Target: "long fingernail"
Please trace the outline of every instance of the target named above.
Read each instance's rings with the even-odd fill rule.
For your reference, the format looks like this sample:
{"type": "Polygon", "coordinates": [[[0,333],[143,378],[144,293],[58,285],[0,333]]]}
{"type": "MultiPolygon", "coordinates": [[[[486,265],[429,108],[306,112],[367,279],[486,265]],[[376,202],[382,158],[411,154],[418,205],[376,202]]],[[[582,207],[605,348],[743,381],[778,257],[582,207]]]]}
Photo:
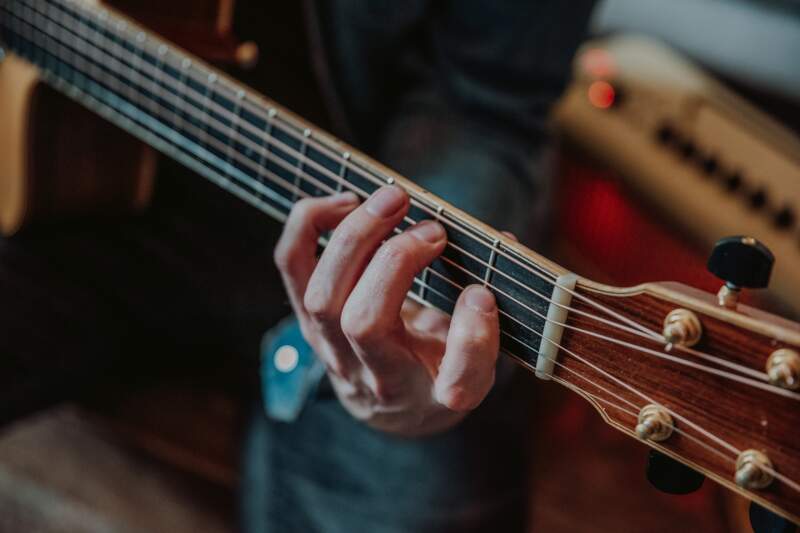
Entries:
{"type": "Polygon", "coordinates": [[[431,220],[425,220],[414,225],[409,231],[411,235],[418,239],[431,243],[436,243],[442,240],[446,236],[445,231],[441,224],[431,220]]]}
{"type": "Polygon", "coordinates": [[[470,286],[465,293],[465,304],[474,309],[486,313],[491,312],[495,309],[496,303],[495,297],[490,291],[483,287],[479,286],[470,286]]]}
{"type": "Polygon", "coordinates": [[[329,201],[336,207],[341,207],[354,204],[358,202],[358,196],[354,193],[350,191],[336,194],[329,197],[329,201]]]}
{"type": "Polygon", "coordinates": [[[380,189],[369,198],[366,203],[366,211],[377,217],[386,218],[394,214],[404,206],[406,201],[406,195],[404,191],[398,187],[394,186],[388,186],[380,189]]]}

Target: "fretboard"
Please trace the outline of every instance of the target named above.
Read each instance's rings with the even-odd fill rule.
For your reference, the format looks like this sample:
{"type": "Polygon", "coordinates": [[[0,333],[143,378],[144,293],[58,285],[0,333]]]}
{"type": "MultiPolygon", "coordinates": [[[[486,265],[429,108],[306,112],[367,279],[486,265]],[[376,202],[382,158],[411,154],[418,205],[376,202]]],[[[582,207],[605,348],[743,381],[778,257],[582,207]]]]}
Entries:
{"type": "Polygon", "coordinates": [[[493,290],[499,303],[503,350],[534,367],[557,274],[545,261],[539,262],[500,241],[497,234],[362,155],[306,123],[277,104],[257,94],[115,13],[73,0],[0,0],[0,44],[39,67],[45,82],[266,213],[282,221],[298,199],[351,190],[364,199],[381,186],[394,183],[407,188],[413,205],[397,232],[421,220],[434,219],[444,224],[449,237],[444,254],[416,277],[408,296],[450,313],[461,290],[469,284],[482,284],[493,290]]]}

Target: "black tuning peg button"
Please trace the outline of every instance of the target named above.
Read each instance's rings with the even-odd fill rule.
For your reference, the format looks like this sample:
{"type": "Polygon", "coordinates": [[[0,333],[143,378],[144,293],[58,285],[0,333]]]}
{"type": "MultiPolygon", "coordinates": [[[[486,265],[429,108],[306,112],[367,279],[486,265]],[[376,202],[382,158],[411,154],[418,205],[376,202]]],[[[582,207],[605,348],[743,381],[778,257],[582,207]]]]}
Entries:
{"type": "Polygon", "coordinates": [[[731,308],[735,308],[740,290],[744,288],[765,288],[768,284],[774,262],[774,257],[770,250],[762,243],[752,237],[742,236],[734,236],[721,239],[715,244],[707,264],[709,271],[725,282],[718,295],[720,305],[731,308]]]}
{"type": "Polygon", "coordinates": [[[734,236],[721,239],[715,244],[707,265],[710,272],[727,283],[737,288],[763,288],[768,285],[775,257],[765,245],[754,238],[743,236],[734,236]]]}
{"type": "Polygon", "coordinates": [[[795,533],[799,530],[797,525],[757,504],[751,501],[749,513],[750,522],[754,533],[795,533]]]}
{"type": "Polygon", "coordinates": [[[693,469],[655,450],[650,450],[648,458],[646,474],[647,479],[654,487],[663,492],[678,495],[688,494],[697,490],[702,486],[705,476],[693,469]]]}

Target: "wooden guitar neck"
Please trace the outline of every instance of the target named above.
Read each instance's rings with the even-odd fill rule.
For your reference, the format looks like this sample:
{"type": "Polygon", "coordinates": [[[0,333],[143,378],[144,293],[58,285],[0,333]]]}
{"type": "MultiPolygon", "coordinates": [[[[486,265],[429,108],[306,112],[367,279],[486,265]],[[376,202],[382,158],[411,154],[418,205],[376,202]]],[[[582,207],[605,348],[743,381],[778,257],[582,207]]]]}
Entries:
{"type": "Polygon", "coordinates": [[[493,291],[499,304],[502,349],[541,378],[559,382],[589,399],[609,423],[633,437],[664,452],[784,516],[800,522],[800,392],[800,334],[797,326],[739,306],[721,307],[710,297],[672,286],[648,285],[625,290],[598,285],[576,276],[433,195],[286,110],[114,12],[73,0],[8,0],[0,3],[0,42],[37,68],[50,85],[277,220],[283,220],[298,199],[349,190],[364,198],[388,183],[403,187],[411,197],[411,210],[395,232],[423,220],[439,220],[449,233],[445,253],[416,276],[408,297],[449,313],[462,288],[477,282],[493,291]]]}

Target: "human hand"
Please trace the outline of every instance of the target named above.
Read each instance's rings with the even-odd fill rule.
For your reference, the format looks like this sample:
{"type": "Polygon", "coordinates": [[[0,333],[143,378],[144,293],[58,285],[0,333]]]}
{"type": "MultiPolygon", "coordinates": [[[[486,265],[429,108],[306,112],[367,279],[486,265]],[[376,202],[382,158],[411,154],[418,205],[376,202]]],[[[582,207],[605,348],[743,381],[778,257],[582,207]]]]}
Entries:
{"type": "Polygon", "coordinates": [[[353,192],[301,200],[294,206],[275,251],[275,258],[304,336],[324,364],[340,402],[353,416],[378,429],[407,436],[429,434],[453,426],[482,401],[494,382],[495,365],[499,348],[499,327],[494,294],[479,285],[467,287],[458,298],[452,318],[437,310],[421,306],[405,298],[415,275],[442,253],[446,243],[445,229],[436,221],[423,221],[392,237],[392,232],[409,210],[409,196],[397,186],[382,187],[361,205],[353,192]],[[327,230],[335,230],[319,260],[316,255],[318,237],[327,230]]]}

